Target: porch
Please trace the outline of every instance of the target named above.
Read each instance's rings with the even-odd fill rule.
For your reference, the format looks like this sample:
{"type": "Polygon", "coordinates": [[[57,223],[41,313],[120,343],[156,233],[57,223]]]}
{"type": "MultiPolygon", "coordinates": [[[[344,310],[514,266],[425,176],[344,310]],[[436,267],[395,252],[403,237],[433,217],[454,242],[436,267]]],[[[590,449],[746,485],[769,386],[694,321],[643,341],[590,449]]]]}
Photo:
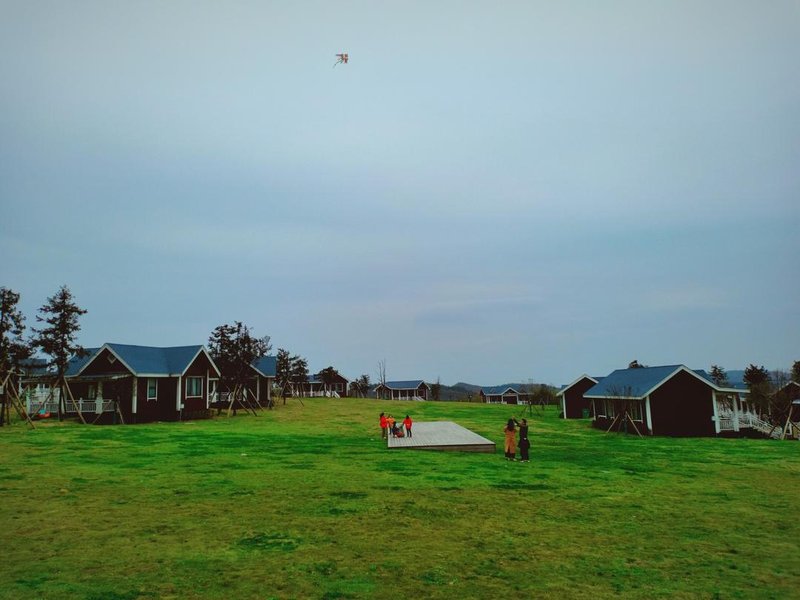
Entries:
{"type": "Polygon", "coordinates": [[[748,406],[746,402],[737,395],[726,397],[715,397],[715,421],[718,433],[735,432],[740,432],[747,429],[757,431],[774,439],[780,439],[782,431],[780,426],[775,426],[762,419],[748,406]]]}

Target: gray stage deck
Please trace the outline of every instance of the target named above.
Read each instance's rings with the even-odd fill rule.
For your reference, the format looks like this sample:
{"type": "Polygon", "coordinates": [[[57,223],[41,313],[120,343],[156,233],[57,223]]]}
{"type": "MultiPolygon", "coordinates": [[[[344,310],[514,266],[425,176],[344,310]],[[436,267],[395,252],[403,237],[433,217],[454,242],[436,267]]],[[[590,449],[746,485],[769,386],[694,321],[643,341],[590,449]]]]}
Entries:
{"type": "Polygon", "coordinates": [[[495,443],[453,422],[447,421],[438,421],[436,422],[423,422],[415,423],[412,427],[412,437],[394,438],[390,436],[388,442],[388,449],[428,449],[495,453],[495,443]]]}

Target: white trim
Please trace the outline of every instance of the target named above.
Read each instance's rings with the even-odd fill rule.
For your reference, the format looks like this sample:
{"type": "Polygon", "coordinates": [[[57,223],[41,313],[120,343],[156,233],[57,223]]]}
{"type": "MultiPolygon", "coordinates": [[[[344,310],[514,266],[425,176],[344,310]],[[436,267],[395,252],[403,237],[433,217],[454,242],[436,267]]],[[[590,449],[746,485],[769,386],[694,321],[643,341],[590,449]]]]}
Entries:
{"type": "Polygon", "coordinates": [[[720,433],[720,426],[719,417],[717,409],[716,391],[712,390],[711,401],[712,399],[712,408],[713,412],[712,419],[714,423],[715,433],[718,434],[720,433]]]}
{"type": "Polygon", "coordinates": [[[566,403],[565,396],[562,395],[561,401],[562,405],[562,410],[563,418],[565,419],[567,418],[566,411],[566,403]]]}
{"type": "Polygon", "coordinates": [[[566,386],[556,393],[556,396],[562,395],[563,396],[565,392],[575,385],[579,383],[584,379],[588,379],[597,384],[599,381],[592,377],[584,373],[574,381],[566,386]]]}
{"type": "Polygon", "coordinates": [[[75,377],[80,376],[83,371],[101,354],[104,349],[106,349],[118,359],[121,363],[124,366],[128,369],[131,375],[136,375],[136,372],[110,347],[108,343],[104,343],[98,350],[94,355],[90,357],[84,365],[80,368],[76,374],[70,377],[75,377]]]}
{"type": "Polygon", "coordinates": [[[185,379],[186,383],[185,384],[186,399],[193,398],[191,399],[199,398],[203,397],[202,389],[203,385],[203,376],[186,376],[185,379]],[[189,380],[200,380],[200,385],[201,389],[199,395],[189,395],[189,380]]]}
{"type": "Polygon", "coordinates": [[[185,375],[188,370],[201,353],[204,353],[217,374],[217,375],[221,377],[221,374],[219,370],[208,352],[204,346],[200,346],[197,352],[191,360],[187,363],[186,367],[180,374],[181,376],[185,375]]]}
{"type": "Polygon", "coordinates": [[[181,407],[181,403],[182,397],[181,388],[182,378],[180,375],[177,379],[176,390],[176,411],[180,413],[181,407]]]}
{"type": "Polygon", "coordinates": [[[138,400],[137,396],[138,382],[138,378],[134,376],[132,378],[132,400],[131,398],[132,406],[132,413],[135,414],[138,412],[138,400]]]}
{"type": "Polygon", "coordinates": [[[652,419],[650,397],[648,394],[645,399],[646,419],[647,427],[651,434],[653,433],[652,419]]]}

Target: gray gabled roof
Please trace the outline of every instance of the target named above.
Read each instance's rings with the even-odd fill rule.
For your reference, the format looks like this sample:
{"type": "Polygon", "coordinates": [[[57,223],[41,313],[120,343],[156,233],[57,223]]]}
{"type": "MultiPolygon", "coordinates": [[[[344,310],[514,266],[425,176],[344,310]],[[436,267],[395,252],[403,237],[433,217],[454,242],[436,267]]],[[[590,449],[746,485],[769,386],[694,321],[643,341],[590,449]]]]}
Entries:
{"type": "Polygon", "coordinates": [[[407,380],[403,381],[388,381],[384,384],[386,388],[394,390],[403,390],[416,389],[424,384],[427,385],[423,380],[407,380]]]}
{"type": "Polygon", "coordinates": [[[603,380],[603,377],[595,376],[590,376],[586,374],[583,374],[571,383],[563,386],[562,386],[556,394],[556,396],[562,395],[569,389],[583,380],[588,378],[596,384],[603,380]]]}
{"type": "Polygon", "coordinates": [[[509,385],[500,385],[498,386],[482,386],[481,389],[484,395],[501,395],[510,390],[512,392],[516,394],[522,393],[516,387],[509,385]]]}
{"type": "Polygon", "coordinates": [[[81,371],[104,349],[109,349],[135,376],[178,376],[183,374],[200,353],[205,353],[215,371],[219,374],[217,367],[202,345],[171,347],[157,347],[107,343],[100,348],[94,350],[88,358],[73,359],[75,368],[68,370],[68,376],[80,375],[81,371]]]}
{"type": "Polygon", "coordinates": [[[254,361],[252,367],[264,377],[276,377],[277,358],[274,356],[264,356],[254,361]]]}
{"type": "Polygon", "coordinates": [[[703,370],[692,370],[683,365],[669,365],[665,366],[619,369],[614,371],[591,388],[583,396],[587,398],[610,398],[621,397],[638,399],[646,396],[680,371],[688,372],[709,385],[712,388],[718,390],[722,389],[715,385],[703,370]]]}
{"type": "Polygon", "coordinates": [[[73,356],[68,363],[65,375],[67,377],[73,377],[99,352],[100,348],[85,348],[86,353],[82,356],[73,356]]]}

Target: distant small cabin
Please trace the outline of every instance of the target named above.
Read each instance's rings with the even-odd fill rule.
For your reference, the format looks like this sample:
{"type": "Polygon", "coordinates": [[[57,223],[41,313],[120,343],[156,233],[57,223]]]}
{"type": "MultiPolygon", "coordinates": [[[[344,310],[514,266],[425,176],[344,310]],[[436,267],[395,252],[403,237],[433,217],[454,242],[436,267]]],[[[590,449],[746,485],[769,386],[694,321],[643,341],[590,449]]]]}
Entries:
{"type": "Polygon", "coordinates": [[[584,394],[603,379],[602,377],[593,377],[583,374],[574,381],[560,389],[557,395],[561,400],[563,418],[568,419],[575,419],[593,417],[594,415],[592,401],[584,397],[584,394]]]}
{"type": "Polygon", "coordinates": [[[530,404],[530,394],[520,389],[521,386],[505,385],[499,386],[481,387],[479,394],[483,402],[493,404],[530,404]]]}
{"type": "MultiPolygon", "coordinates": [[[[181,420],[207,414],[210,400],[209,381],[220,377],[220,373],[207,351],[202,345],[174,347],[153,347],[107,343],[84,356],[71,360],[66,375],[69,388],[82,413],[114,414],[116,404],[127,423],[181,420]]],[[[69,398],[67,413],[77,412],[69,398]]],[[[91,415],[83,414],[88,421],[91,415]]]]}
{"type": "Polygon", "coordinates": [[[773,393],[773,395],[776,399],[788,406],[795,400],[800,400],[800,383],[793,381],[789,381],[784,385],[773,393]]]}
{"type": "Polygon", "coordinates": [[[337,372],[333,376],[329,383],[325,383],[320,373],[309,375],[304,383],[301,384],[291,383],[291,394],[296,397],[341,397],[346,396],[349,385],[349,380],[337,372]]]}
{"type": "Polygon", "coordinates": [[[748,409],[745,400],[747,390],[716,386],[704,370],[692,370],[683,365],[620,369],[603,378],[584,393],[584,397],[593,403],[593,423],[596,427],[608,429],[616,418],[626,412],[641,433],[654,435],[681,436],[742,435],[746,429],[768,435],[771,428],[748,409]]]}
{"type": "Polygon", "coordinates": [[[254,395],[259,405],[268,406],[272,404],[272,388],[276,377],[277,361],[276,356],[264,356],[254,361],[251,366],[254,373],[254,377],[253,386],[255,389],[254,395]]]}
{"type": "Polygon", "coordinates": [[[391,381],[384,384],[378,384],[375,389],[376,397],[382,399],[405,400],[426,400],[429,398],[430,390],[429,386],[422,380],[411,380],[409,381],[391,381]]]}

